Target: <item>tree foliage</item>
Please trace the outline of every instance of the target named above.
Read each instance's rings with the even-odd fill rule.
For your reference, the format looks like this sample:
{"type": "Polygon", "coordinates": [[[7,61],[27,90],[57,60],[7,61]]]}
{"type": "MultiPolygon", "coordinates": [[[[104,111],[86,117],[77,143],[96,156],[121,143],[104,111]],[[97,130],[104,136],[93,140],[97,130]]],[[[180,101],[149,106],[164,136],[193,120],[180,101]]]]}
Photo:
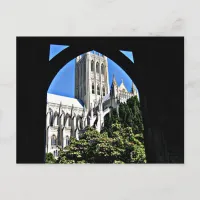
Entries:
{"type": "Polygon", "coordinates": [[[59,152],[59,157],[56,163],[116,163],[145,163],[146,161],[145,152],[143,143],[139,139],[141,136],[133,134],[131,127],[122,128],[121,124],[116,123],[111,126],[110,133],[106,132],[100,133],[93,128],[89,128],[82,136],[79,141],[72,137],[70,139],[70,145],[59,152]]]}
{"type": "Polygon", "coordinates": [[[92,127],[87,127],[84,133],[80,137],[78,141],[73,137],[70,138],[70,145],[59,151],[59,156],[55,163],[73,164],[74,163],[113,163],[117,164],[128,163],[146,163],[146,159],[144,146],[143,141],[143,128],[142,119],[139,106],[139,102],[136,97],[133,97],[127,101],[127,104],[120,104],[119,113],[119,117],[115,109],[112,109],[111,117],[105,117],[105,127],[100,133],[92,127]]]}
{"type": "Polygon", "coordinates": [[[51,164],[56,163],[56,159],[54,157],[52,153],[46,153],[46,159],[45,157],[46,161],[44,162],[51,164]]]}

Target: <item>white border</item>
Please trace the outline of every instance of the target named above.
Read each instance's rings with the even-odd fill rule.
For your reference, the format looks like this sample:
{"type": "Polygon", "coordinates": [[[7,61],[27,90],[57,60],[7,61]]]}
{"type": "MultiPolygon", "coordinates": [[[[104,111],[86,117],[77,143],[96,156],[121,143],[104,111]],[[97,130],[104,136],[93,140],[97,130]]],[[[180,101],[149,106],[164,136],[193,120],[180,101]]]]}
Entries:
{"type": "Polygon", "coordinates": [[[34,0],[33,2],[22,0],[17,1],[11,0],[9,1],[2,1],[0,7],[0,22],[1,26],[0,49],[1,53],[0,64],[0,150],[1,154],[0,169],[0,189],[1,199],[8,200],[25,200],[33,199],[42,200],[46,199],[51,200],[59,199],[116,200],[149,199],[159,200],[172,199],[200,199],[199,190],[199,164],[200,135],[199,118],[198,114],[200,108],[199,99],[200,95],[199,91],[200,83],[199,68],[200,58],[199,54],[200,38],[198,1],[169,0],[165,1],[159,0],[144,1],[128,0],[106,0],[96,1],[92,0],[76,1],[63,0],[55,1],[51,0],[47,1],[34,0]],[[16,140],[15,136],[16,132],[16,54],[16,36],[112,36],[149,36],[153,35],[170,36],[182,35],[186,36],[185,43],[185,161],[185,165],[86,165],[16,165],[16,140]],[[185,24],[187,21],[187,29],[185,24]]]}

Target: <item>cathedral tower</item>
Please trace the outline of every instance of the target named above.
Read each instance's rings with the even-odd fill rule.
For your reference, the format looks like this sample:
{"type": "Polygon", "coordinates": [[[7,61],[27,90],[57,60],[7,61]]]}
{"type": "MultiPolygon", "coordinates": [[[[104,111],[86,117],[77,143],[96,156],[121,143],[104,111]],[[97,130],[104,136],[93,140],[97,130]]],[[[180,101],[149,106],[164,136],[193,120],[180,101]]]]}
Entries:
{"type": "Polygon", "coordinates": [[[94,107],[96,107],[98,103],[101,96],[104,96],[109,93],[110,88],[109,87],[109,82],[108,65],[107,58],[106,56],[91,52],[88,52],[82,56],[83,57],[79,56],[76,58],[75,69],[75,98],[80,99],[83,101],[85,106],[87,110],[90,110],[91,103],[94,107]]]}

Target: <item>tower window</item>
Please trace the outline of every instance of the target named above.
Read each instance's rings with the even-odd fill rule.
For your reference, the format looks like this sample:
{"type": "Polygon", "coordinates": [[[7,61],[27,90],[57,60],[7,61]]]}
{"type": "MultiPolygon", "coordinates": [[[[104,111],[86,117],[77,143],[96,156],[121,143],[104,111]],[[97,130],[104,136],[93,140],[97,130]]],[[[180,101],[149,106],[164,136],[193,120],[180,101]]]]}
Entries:
{"type": "Polygon", "coordinates": [[[101,68],[101,74],[104,74],[104,65],[102,63],[101,68]]]}
{"type": "Polygon", "coordinates": [[[103,96],[105,96],[105,87],[103,85],[103,96]]]}
{"type": "Polygon", "coordinates": [[[94,94],[95,93],[94,84],[93,82],[92,84],[92,94],[94,94]]]}
{"type": "Polygon", "coordinates": [[[96,66],[96,73],[99,73],[99,63],[97,61],[96,66]]]}
{"type": "Polygon", "coordinates": [[[92,59],[91,64],[91,70],[93,73],[94,69],[94,61],[92,59]]]}
{"type": "Polygon", "coordinates": [[[100,88],[98,84],[97,87],[97,94],[100,95],[100,88]]]}

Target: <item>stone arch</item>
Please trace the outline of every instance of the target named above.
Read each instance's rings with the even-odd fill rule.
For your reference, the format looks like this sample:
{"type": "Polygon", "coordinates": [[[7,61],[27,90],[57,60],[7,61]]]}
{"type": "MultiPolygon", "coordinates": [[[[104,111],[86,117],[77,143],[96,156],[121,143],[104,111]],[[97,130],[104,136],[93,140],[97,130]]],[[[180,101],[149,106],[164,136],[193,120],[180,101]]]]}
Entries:
{"type": "Polygon", "coordinates": [[[64,125],[65,127],[68,126],[69,118],[70,118],[70,114],[68,113],[66,113],[64,119],[64,125]]]}
{"type": "Polygon", "coordinates": [[[59,124],[59,115],[57,111],[55,111],[53,115],[53,125],[56,126],[59,124]]]}
{"type": "Polygon", "coordinates": [[[46,114],[46,124],[48,124],[47,128],[49,126],[53,126],[53,110],[50,108],[49,108],[47,113],[46,114]]]}

